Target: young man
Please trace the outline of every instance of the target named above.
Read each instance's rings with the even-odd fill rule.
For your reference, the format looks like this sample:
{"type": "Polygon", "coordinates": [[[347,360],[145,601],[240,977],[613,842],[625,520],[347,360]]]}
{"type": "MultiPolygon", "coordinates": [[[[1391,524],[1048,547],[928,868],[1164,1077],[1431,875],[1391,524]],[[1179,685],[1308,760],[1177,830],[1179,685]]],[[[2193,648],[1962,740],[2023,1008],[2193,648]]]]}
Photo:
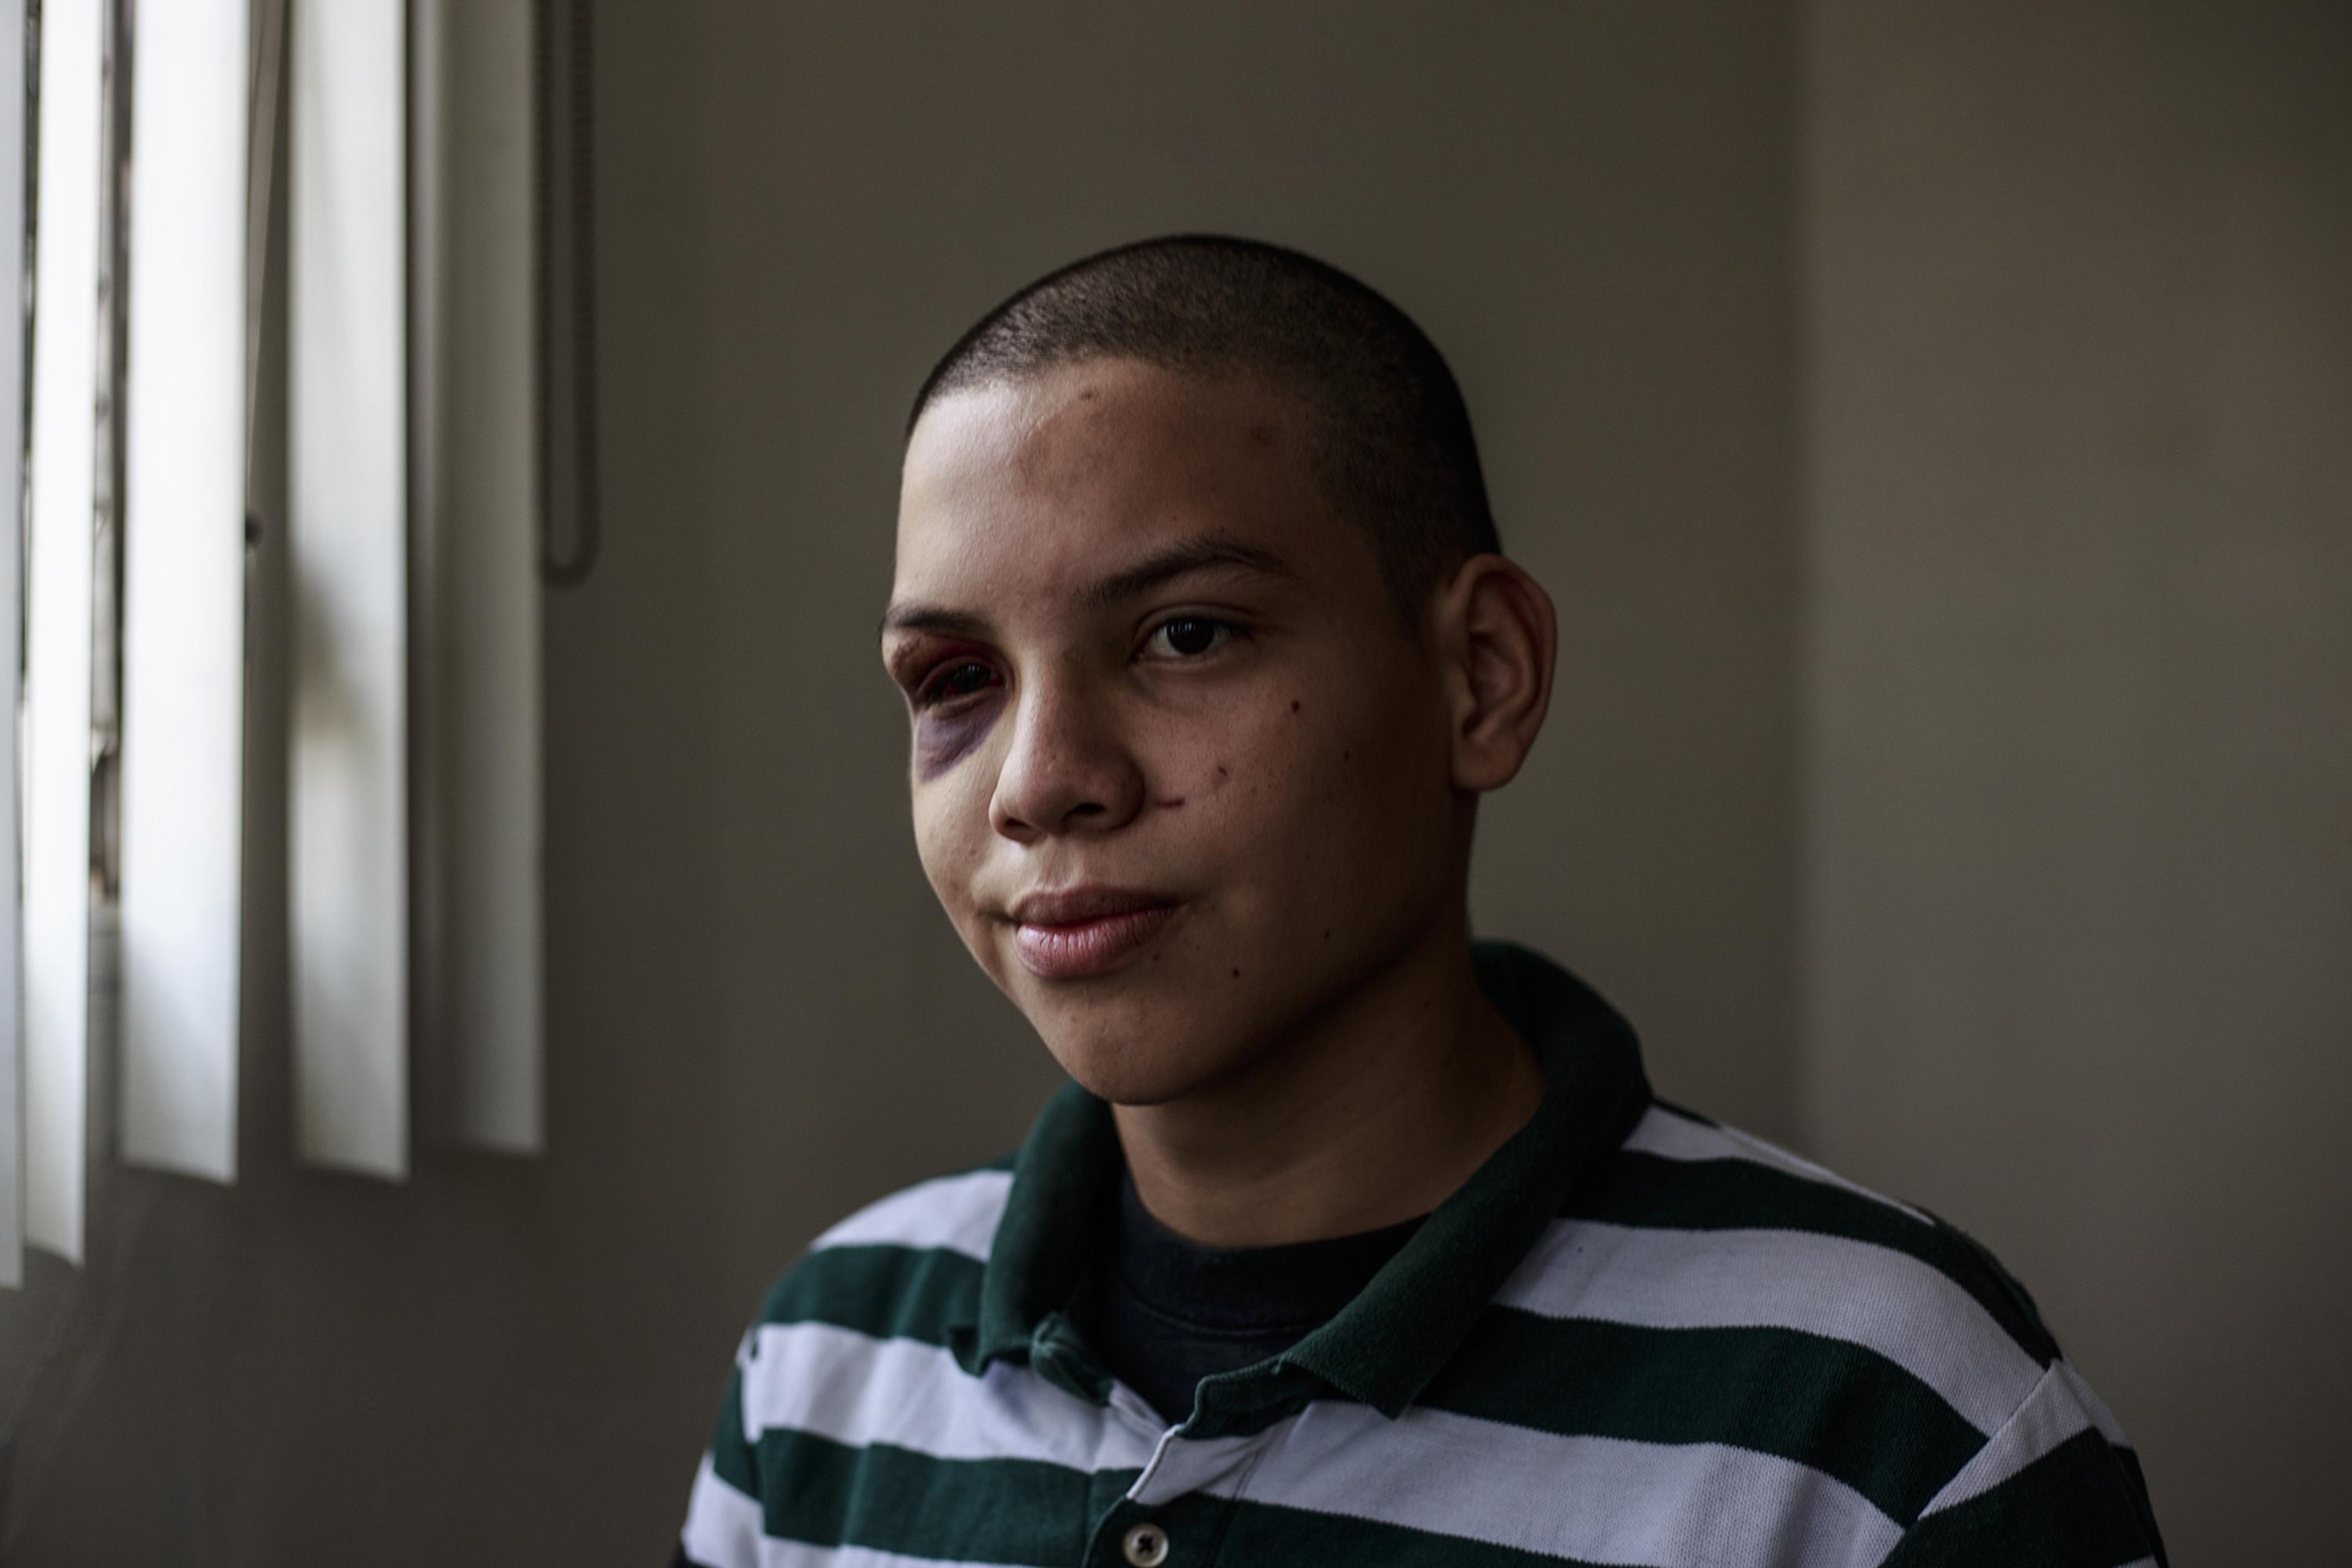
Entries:
{"type": "Polygon", "coordinates": [[[909,421],[883,660],[909,703],[914,829],[929,879],[969,949],[1071,1076],[1013,1158],[908,1188],[840,1222],[780,1279],[743,1343],[682,1534],[681,1560],[698,1564],[2121,1564],[2164,1561],[2133,1454],[2013,1281],[1958,1231],[1651,1097],[1630,1028],[1598,995],[1539,954],[1469,937],[1465,882],[1477,797],[1510,781],[1537,737],[1549,696],[1556,628],[1545,591],[1498,551],[1466,411],[1439,353],[1399,310],[1354,279],[1290,250],[1215,237],[1178,237],[1102,252],[1030,285],[965,334],[921,388],[909,421]]]}

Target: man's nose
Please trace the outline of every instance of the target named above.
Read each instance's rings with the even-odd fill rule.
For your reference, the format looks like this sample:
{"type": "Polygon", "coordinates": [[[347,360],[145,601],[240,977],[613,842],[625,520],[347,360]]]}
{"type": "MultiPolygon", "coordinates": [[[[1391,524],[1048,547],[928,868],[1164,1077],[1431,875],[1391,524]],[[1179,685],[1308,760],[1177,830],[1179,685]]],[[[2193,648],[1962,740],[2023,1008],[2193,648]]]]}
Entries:
{"type": "Polygon", "coordinates": [[[1021,842],[1076,833],[1097,834],[1111,831],[1134,818],[1145,795],[1141,772],[1118,725],[1113,697],[1074,671],[1049,671],[1028,681],[1016,699],[1012,737],[990,805],[992,826],[999,834],[1021,842]]]}

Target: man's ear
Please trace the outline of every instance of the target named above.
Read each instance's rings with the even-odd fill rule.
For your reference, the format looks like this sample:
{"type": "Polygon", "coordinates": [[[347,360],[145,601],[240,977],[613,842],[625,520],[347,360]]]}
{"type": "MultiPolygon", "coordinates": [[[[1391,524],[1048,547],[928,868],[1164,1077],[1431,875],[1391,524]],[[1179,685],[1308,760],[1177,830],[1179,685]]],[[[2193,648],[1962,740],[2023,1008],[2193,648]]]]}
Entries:
{"type": "Polygon", "coordinates": [[[1486,552],[1464,562],[1436,601],[1435,626],[1452,710],[1453,782],[1457,788],[1483,792],[1498,788],[1515,776],[1533,744],[1549,708],[1557,644],[1556,611],[1548,594],[1526,571],[1503,556],[1486,552]]]}

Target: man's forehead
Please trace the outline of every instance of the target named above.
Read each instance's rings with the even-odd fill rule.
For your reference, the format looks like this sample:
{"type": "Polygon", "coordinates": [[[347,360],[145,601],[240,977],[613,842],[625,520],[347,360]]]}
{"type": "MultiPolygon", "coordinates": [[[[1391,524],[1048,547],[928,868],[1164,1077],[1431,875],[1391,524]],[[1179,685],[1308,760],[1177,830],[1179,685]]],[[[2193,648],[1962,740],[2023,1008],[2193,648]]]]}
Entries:
{"type": "Polygon", "coordinates": [[[1301,525],[1324,503],[1297,449],[1289,412],[1260,388],[1201,382],[1125,360],[1076,363],[1029,377],[956,391],[928,408],[908,447],[898,510],[896,594],[933,594],[975,574],[1010,572],[1024,579],[1082,575],[1208,529],[1276,556],[1297,544],[1301,525]]]}
{"type": "Polygon", "coordinates": [[[1106,468],[1150,461],[1202,464],[1220,458],[1280,458],[1297,416],[1285,399],[1260,380],[1237,376],[1204,377],[1125,359],[1092,359],[1061,364],[958,389],[936,398],[911,432],[902,468],[902,502],[937,488],[986,482],[1046,486],[1100,476],[1106,468]]]}

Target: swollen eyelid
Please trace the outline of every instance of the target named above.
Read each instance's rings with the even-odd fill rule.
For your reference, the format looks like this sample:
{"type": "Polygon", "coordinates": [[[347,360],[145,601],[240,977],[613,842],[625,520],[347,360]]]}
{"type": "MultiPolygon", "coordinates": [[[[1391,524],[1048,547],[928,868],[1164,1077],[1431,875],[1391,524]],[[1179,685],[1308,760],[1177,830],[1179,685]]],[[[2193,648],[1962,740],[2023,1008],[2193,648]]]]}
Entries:
{"type": "Polygon", "coordinates": [[[994,672],[987,666],[975,660],[962,659],[940,667],[918,685],[912,699],[915,708],[925,709],[984,690],[995,680],[994,672]]]}

